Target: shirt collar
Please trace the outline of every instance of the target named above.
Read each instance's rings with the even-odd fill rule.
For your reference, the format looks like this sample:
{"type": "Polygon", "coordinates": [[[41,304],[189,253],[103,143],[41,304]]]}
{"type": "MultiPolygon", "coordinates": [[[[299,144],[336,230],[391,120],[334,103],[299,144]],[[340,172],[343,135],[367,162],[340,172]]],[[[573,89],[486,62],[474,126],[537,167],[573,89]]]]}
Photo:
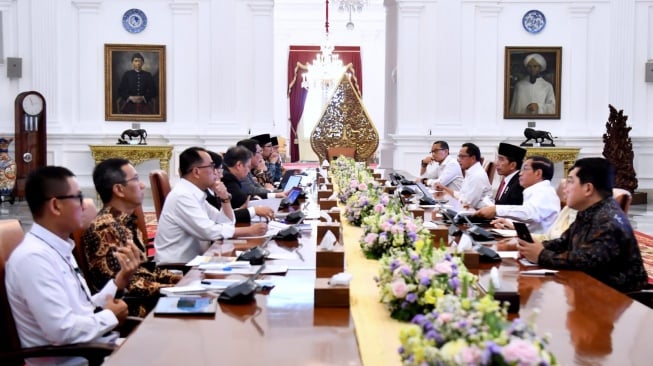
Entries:
{"type": "Polygon", "coordinates": [[[42,226],[36,223],[33,223],[30,232],[46,245],[50,246],[63,256],[68,257],[71,255],[74,248],[74,243],[71,239],[65,240],[62,239],[42,226]]]}
{"type": "Polygon", "coordinates": [[[201,202],[205,200],[206,198],[206,192],[202,190],[194,184],[186,179],[185,178],[181,178],[179,183],[177,184],[182,184],[182,187],[185,187],[197,201],[197,202],[201,202]]]}

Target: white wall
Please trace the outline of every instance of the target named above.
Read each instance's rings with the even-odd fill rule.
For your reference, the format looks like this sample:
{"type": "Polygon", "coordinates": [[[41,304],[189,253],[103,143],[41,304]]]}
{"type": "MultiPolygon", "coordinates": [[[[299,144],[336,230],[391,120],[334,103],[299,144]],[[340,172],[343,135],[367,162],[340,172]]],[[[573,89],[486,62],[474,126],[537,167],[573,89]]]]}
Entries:
{"type": "MultiPolygon", "coordinates": [[[[629,116],[636,155],[635,166],[641,188],[653,189],[653,169],[647,162],[653,137],[653,83],[644,83],[644,63],[653,57],[653,0],[560,1],[416,0],[371,0],[362,14],[354,14],[355,31],[347,31],[344,26],[349,16],[332,8],[330,29],[335,45],[361,45],[363,64],[363,101],[382,138],[382,162],[399,169],[413,170],[434,139],[447,139],[453,148],[466,140],[479,143],[484,154],[492,156],[498,142],[506,139],[520,143],[527,120],[503,120],[504,47],[509,46],[562,46],[561,120],[537,120],[537,128],[547,130],[560,137],[558,144],[584,146],[581,156],[600,155],[609,102],[629,116]],[[547,27],[538,35],[529,34],[520,26],[523,13],[536,7],[547,16],[547,27]]],[[[152,143],[174,144],[176,157],[188,145],[202,145],[221,151],[250,132],[288,135],[286,87],[287,53],[290,44],[320,44],[324,34],[324,4],[317,0],[156,0],[137,2],[125,0],[0,0],[4,56],[23,58],[23,76],[19,79],[6,79],[6,65],[0,65],[0,136],[14,133],[14,98],[20,91],[37,90],[44,94],[48,104],[49,162],[73,167],[83,184],[89,185],[93,164],[87,143],[112,143],[132,123],[104,121],[104,43],[166,44],[167,58],[167,122],[143,122],[152,143]],[[147,30],[133,35],[122,29],[121,18],[125,11],[136,6],[148,15],[147,30]]],[[[144,175],[150,165],[144,164],[138,171],[144,175]]]]}

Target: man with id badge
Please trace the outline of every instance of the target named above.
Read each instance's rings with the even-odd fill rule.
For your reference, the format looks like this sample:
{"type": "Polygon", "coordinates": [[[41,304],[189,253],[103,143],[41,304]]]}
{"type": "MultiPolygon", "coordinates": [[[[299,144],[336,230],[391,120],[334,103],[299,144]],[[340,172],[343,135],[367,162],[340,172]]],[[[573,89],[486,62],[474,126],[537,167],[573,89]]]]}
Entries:
{"type": "MultiPolygon", "coordinates": [[[[59,345],[89,342],[114,343],[118,336],[116,332],[109,332],[128,317],[127,303],[115,298],[116,292],[125,288],[132,274],[140,264],[138,248],[132,247],[119,248],[114,254],[121,267],[115,278],[111,280],[95,295],[91,294],[72,253],[75,244],[69,238],[72,232],[82,227],[83,197],[73,173],[64,167],[45,166],[32,172],[26,180],[26,199],[34,220],[32,228],[12,253],[7,262],[5,281],[8,299],[22,347],[30,347],[48,345],[59,345]]],[[[79,358],[44,358],[26,360],[29,365],[71,365],[84,364],[86,360],[79,358]]]]}

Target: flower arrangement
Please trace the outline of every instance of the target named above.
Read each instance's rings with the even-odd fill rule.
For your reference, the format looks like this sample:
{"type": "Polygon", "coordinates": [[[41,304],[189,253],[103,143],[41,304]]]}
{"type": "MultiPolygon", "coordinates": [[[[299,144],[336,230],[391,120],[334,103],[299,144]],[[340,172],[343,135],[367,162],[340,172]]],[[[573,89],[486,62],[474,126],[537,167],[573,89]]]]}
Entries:
{"type": "Polygon", "coordinates": [[[429,238],[417,240],[414,247],[393,251],[388,255],[382,257],[380,261],[380,272],[376,280],[381,292],[381,301],[390,311],[392,318],[404,321],[408,321],[418,314],[423,314],[429,312],[435,307],[437,300],[447,294],[454,294],[462,297],[466,297],[472,294],[472,285],[477,282],[477,277],[468,271],[459,257],[451,255],[444,249],[434,248],[429,238]]]}
{"type": "Polygon", "coordinates": [[[547,339],[536,336],[533,325],[518,319],[508,323],[506,307],[499,305],[498,301],[494,300],[492,294],[488,294],[478,299],[464,298],[454,295],[446,295],[438,299],[435,307],[430,313],[417,315],[412,319],[413,324],[401,330],[400,335],[401,346],[399,352],[404,365],[556,365],[557,361],[551,352],[547,350],[547,339]]]}
{"type": "Polygon", "coordinates": [[[430,236],[429,231],[423,227],[421,218],[415,219],[406,212],[400,209],[389,209],[378,206],[374,208],[374,213],[362,219],[361,227],[364,229],[364,233],[360,240],[360,246],[367,257],[371,259],[378,259],[391,250],[411,246],[420,238],[424,238],[430,236]]]}
{"type": "Polygon", "coordinates": [[[364,167],[359,167],[353,159],[340,156],[333,162],[331,171],[333,176],[334,182],[338,188],[338,198],[342,203],[346,203],[349,198],[356,192],[378,187],[378,183],[374,179],[371,173],[364,167]]]}
{"type": "Polygon", "coordinates": [[[350,196],[345,205],[344,215],[351,224],[355,226],[361,226],[362,220],[369,215],[382,212],[391,200],[390,196],[386,193],[383,193],[369,184],[367,187],[361,187],[362,189],[350,196]]]}

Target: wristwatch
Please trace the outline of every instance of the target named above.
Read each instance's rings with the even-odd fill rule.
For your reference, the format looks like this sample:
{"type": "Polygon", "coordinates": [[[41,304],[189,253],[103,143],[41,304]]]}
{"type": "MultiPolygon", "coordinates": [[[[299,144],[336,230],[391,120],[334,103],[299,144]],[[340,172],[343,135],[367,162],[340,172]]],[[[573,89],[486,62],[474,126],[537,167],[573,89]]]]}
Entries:
{"type": "Polygon", "coordinates": [[[232,197],[231,193],[228,193],[228,197],[226,199],[222,199],[221,197],[221,202],[224,203],[231,201],[232,197]]]}

